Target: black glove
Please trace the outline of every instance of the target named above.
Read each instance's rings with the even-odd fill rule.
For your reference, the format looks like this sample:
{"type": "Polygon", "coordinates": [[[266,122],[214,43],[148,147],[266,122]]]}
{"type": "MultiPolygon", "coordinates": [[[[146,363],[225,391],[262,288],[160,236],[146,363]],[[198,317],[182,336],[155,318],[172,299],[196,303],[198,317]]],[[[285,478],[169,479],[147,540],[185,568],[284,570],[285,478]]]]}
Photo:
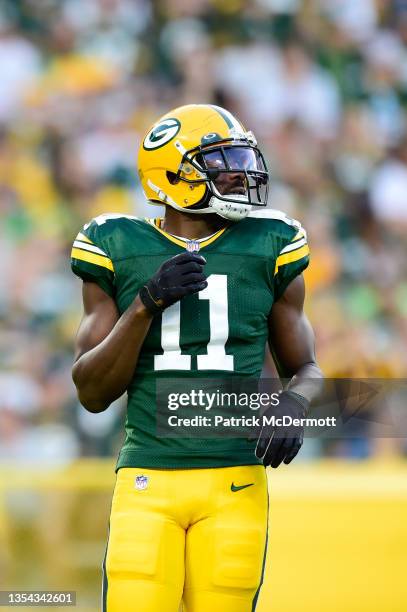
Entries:
{"type": "Polygon", "coordinates": [[[206,260],[200,255],[196,253],[185,252],[169,259],[162,264],[156,273],[142,288],[139,293],[140,298],[143,303],[149,312],[155,315],[179,300],[186,295],[198,292],[207,287],[207,282],[203,270],[206,260]]]}
{"type": "MultiPolygon", "coordinates": [[[[299,425],[266,425],[263,420],[263,425],[258,439],[255,452],[257,457],[263,460],[264,465],[276,468],[283,462],[288,465],[298,453],[303,443],[304,431],[304,427],[299,425]]],[[[302,396],[292,391],[283,391],[279,397],[279,405],[270,407],[263,413],[262,418],[274,416],[278,419],[288,415],[293,419],[300,419],[306,416],[309,406],[308,400],[302,396]]]]}

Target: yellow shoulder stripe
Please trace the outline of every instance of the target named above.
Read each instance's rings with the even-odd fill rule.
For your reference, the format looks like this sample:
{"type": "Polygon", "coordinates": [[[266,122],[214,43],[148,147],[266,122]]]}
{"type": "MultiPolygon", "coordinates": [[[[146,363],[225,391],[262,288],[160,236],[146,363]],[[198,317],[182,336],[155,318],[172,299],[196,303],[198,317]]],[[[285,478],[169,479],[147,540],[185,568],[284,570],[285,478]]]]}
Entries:
{"type": "Polygon", "coordinates": [[[284,265],[295,262],[309,255],[309,248],[307,244],[301,248],[287,253],[279,256],[276,261],[274,276],[278,273],[279,268],[284,265]]]}
{"type": "Polygon", "coordinates": [[[79,232],[76,238],[76,240],[78,240],[89,243],[89,244],[93,244],[93,242],[84,234],[80,232],[79,232]]]}
{"type": "Polygon", "coordinates": [[[113,272],[114,272],[113,262],[107,257],[79,249],[74,247],[71,253],[71,257],[76,259],[97,265],[108,269],[113,272]]]}

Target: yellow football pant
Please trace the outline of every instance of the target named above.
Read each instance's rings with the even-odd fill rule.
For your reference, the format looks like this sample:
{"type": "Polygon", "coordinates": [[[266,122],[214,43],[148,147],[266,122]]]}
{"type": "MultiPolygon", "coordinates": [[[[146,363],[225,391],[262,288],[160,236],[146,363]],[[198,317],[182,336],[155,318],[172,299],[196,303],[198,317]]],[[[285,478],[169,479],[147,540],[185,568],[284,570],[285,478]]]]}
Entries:
{"type": "Polygon", "coordinates": [[[104,565],[103,612],[179,612],[181,600],[184,612],[250,612],[254,610],[262,578],[267,537],[268,505],[266,473],[262,466],[241,466],[237,467],[183,470],[154,470],[142,468],[123,468],[119,470],[112,503],[109,537],[104,565]]]}

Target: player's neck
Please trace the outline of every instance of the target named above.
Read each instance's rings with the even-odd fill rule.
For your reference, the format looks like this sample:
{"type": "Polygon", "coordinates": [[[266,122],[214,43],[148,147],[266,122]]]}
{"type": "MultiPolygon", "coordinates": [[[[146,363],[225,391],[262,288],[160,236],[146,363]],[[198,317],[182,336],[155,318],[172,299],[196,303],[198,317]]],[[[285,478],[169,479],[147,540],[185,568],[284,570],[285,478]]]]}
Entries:
{"type": "Polygon", "coordinates": [[[168,206],[164,217],[163,228],[166,232],[189,239],[199,239],[204,238],[216,232],[230,223],[216,214],[208,214],[196,215],[185,213],[175,210],[168,206]]]}

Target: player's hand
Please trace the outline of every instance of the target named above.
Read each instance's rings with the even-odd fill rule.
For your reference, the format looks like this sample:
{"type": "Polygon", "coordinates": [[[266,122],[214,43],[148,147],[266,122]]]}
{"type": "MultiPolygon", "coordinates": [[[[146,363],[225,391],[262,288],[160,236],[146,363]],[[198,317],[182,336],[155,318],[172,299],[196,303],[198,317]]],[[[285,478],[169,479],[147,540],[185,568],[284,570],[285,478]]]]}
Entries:
{"type": "Polygon", "coordinates": [[[203,271],[206,261],[202,256],[196,253],[185,252],[169,259],[164,262],[157,271],[155,275],[148,281],[140,291],[139,295],[141,300],[149,312],[155,315],[179,300],[186,295],[198,292],[206,288],[208,283],[203,271]]]}
{"type": "MultiPolygon", "coordinates": [[[[299,451],[303,443],[304,431],[304,427],[299,425],[287,425],[275,426],[263,424],[257,443],[255,453],[258,458],[263,460],[264,465],[276,468],[283,462],[288,465],[295,457],[299,451]]],[[[306,416],[309,404],[307,399],[292,391],[283,391],[280,395],[280,400],[278,406],[269,407],[262,415],[269,417],[274,415],[276,419],[288,416],[294,419],[300,419],[306,416]]]]}

